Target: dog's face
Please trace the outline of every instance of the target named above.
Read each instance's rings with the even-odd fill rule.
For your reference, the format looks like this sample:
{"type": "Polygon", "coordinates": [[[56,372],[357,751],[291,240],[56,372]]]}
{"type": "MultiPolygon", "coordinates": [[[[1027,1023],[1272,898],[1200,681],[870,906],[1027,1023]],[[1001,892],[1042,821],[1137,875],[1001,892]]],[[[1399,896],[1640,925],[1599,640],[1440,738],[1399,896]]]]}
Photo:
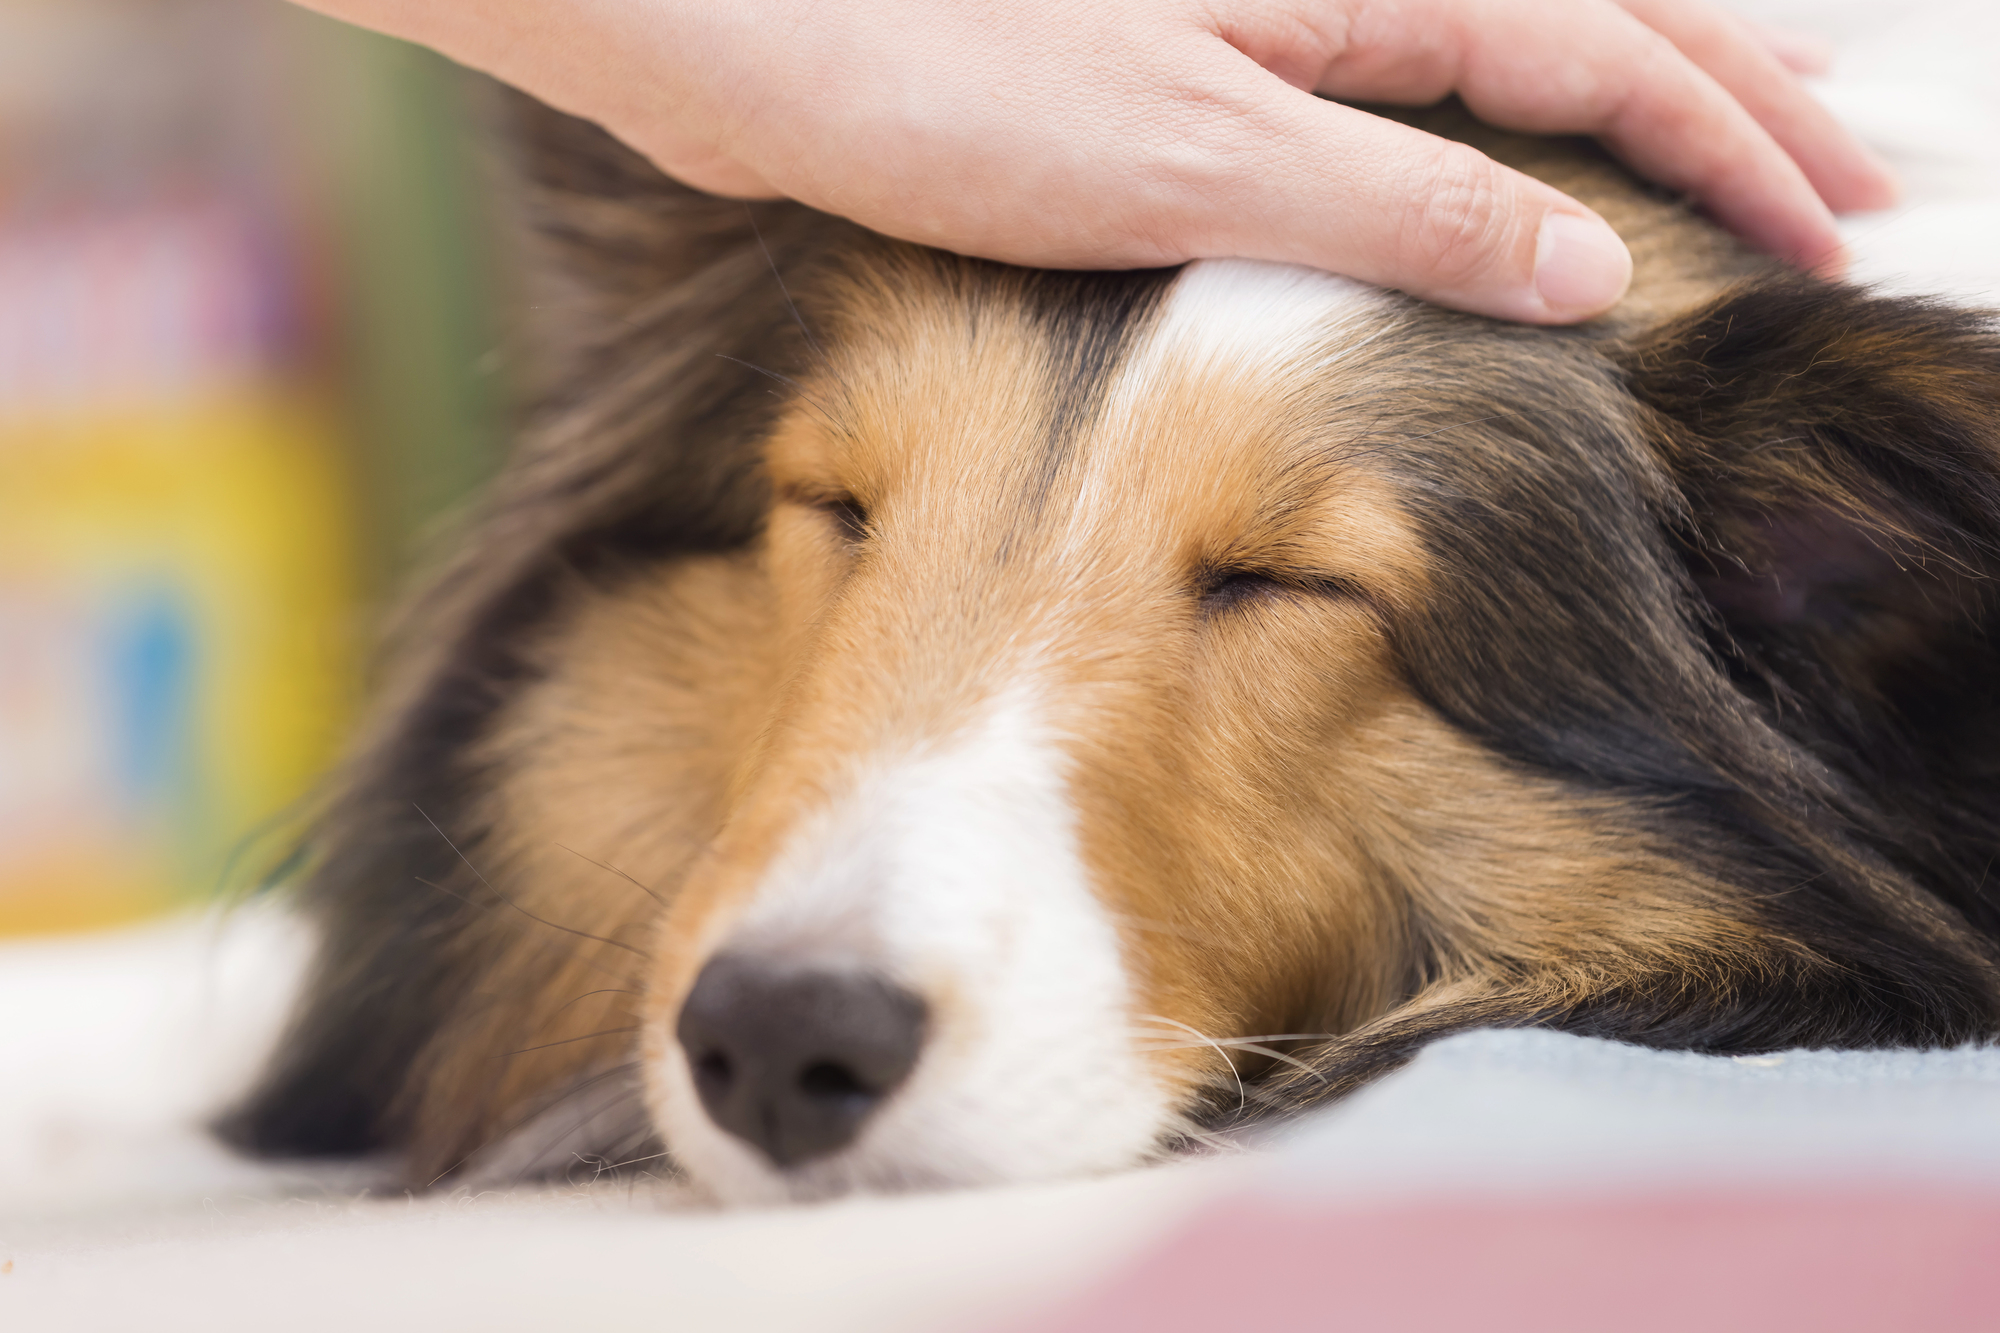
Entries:
{"type": "MultiPolygon", "coordinates": [[[[570,430],[516,466],[479,539],[417,618],[400,694],[327,830],[312,889],[332,928],[318,998],[239,1133],[264,1147],[404,1148],[418,1181],[465,1169],[496,1176],[668,1152],[707,1189],[734,1201],[1074,1175],[1137,1162],[1252,1110],[1290,1110],[1355,1087],[1442,1031],[1527,1022],[1706,1050],[1963,1039],[2000,1026],[1983,868],[2000,839],[1992,584],[2000,568],[2000,356],[1981,319],[1781,277],[1737,289],[1652,275],[1620,323],[1572,332],[1502,327],[1298,268],[1220,260],[1155,275],[1039,275],[845,235],[798,261],[800,312],[774,296],[758,237],[659,285],[679,300],[615,315],[570,430]],[[643,320],[657,321],[667,353],[625,346],[643,320]]],[[[1715,235],[1665,205],[1646,205],[1695,252],[1715,235]]],[[[586,254],[649,253],[621,223],[586,254]]]]}
{"type": "MultiPolygon", "coordinates": [[[[1217,1039],[1342,1030],[1397,990],[1397,908],[1375,880],[1363,831],[1388,769],[1439,740],[1391,661],[1383,608],[1422,596],[1418,545],[1364,457],[1393,373],[1369,349],[1407,312],[1383,293],[1305,270],[1239,263],[1203,264],[1173,280],[1129,283],[1130,305],[1064,337],[1010,279],[912,262],[851,296],[819,370],[768,446],[774,503],[762,552],[786,668],[715,848],[664,920],[648,1009],[654,1098],[677,1153],[733,1194],[1048,1176],[1126,1164],[1173,1130],[1194,1086],[1214,1083],[1217,1039]],[[711,1115],[700,1094],[704,1058],[724,1082],[764,1077],[721,1012],[683,1044],[676,1022],[703,967],[737,969],[728,1006],[775,1006],[800,974],[834,974],[905,991],[910,1062],[889,1087],[831,1089],[828,1098],[885,1096],[836,1148],[808,1089],[759,1085],[767,1128],[711,1115]]],[[[854,1064],[882,1034],[825,1032],[799,1059],[854,1064]]],[[[749,1090],[708,1088],[718,1106],[749,1090]]],[[[859,1028],[888,1021],[857,1008],[859,1028]]]]}
{"type": "MultiPolygon", "coordinates": [[[[1709,905],[1722,886],[1642,809],[1579,780],[1527,773],[1451,726],[1424,697],[1399,652],[1467,581],[1423,529],[1410,437],[1538,410],[1518,382],[1540,376],[1566,409],[1556,433],[1582,446],[1532,457],[1547,423],[1455,432],[1453,478],[1504,470],[1503,493],[1551,524],[1580,499],[1569,485],[1538,494],[1514,475],[1536,460],[1560,477],[1632,429],[1632,402],[1527,346],[1508,365],[1446,326],[1425,356],[1424,313],[1385,293],[1294,267],[1210,261],[1167,279],[1130,279],[1064,310],[1068,329],[1013,274],[907,258],[837,287],[821,357],[765,449],[773,502],[758,560],[777,668],[712,846],[660,923],[644,1016],[646,1075],[659,1128],[683,1164],[732,1199],[1057,1176],[1127,1164],[1160,1149],[1279,1055],[1364,1024],[1422,988],[1479,972],[1451,952],[1545,968],[1553,958],[1691,959],[1758,931],[1709,905]],[[1425,381],[1444,368],[1479,386],[1469,404],[1425,381]],[[1425,977],[1415,945],[1444,936],[1425,977]]],[[[1620,556],[1580,529],[1507,549],[1515,566],[1565,556],[1597,570],[1584,592],[1634,603],[1566,626],[1583,652],[1673,653],[1672,594],[1602,577],[1620,556]],[[1612,643],[1621,613],[1665,643],[1612,643]]],[[[1650,528],[1639,473],[1616,503],[1625,530],[1650,528]]]]}

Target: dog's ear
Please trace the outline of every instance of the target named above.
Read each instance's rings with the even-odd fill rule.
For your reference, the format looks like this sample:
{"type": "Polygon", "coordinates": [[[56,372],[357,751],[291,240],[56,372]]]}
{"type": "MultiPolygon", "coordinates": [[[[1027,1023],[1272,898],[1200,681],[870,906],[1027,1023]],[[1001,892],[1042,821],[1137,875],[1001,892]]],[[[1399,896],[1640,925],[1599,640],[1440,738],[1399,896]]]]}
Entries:
{"type": "Polygon", "coordinates": [[[1864,750],[1881,745],[1883,725],[1914,726],[1946,693],[1985,692],[1992,651],[1987,631],[2000,565],[2000,332],[1991,316],[1922,300],[1881,297],[1799,276],[1758,281],[1629,344],[1621,359],[1654,446],[1677,481],[1683,507],[1668,518],[1715,640],[1742,687],[1783,710],[1806,709],[1824,739],[1864,750]]]}

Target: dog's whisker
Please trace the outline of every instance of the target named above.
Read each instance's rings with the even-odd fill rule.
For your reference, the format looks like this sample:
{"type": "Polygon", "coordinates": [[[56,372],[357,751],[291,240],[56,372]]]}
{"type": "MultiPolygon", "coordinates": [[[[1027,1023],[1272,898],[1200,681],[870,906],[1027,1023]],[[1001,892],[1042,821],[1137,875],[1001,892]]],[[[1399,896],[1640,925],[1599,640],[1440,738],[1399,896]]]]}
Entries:
{"type": "Polygon", "coordinates": [[[1325,1075],[1303,1060],[1288,1054],[1257,1043],[1245,1042],[1230,1042],[1231,1047],[1262,1056],[1296,1068],[1322,1082],[1326,1081],[1325,1075]]]}
{"type": "Polygon", "coordinates": [[[585,992],[573,998],[549,1013],[544,1023],[548,1022],[583,1000],[600,994],[613,994],[640,995],[645,992],[629,987],[604,987],[585,992]]]}
{"type": "Polygon", "coordinates": [[[1214,1041],[1191,1042],[1143,1041],[1136,1048],[1145,1053],[1214,1047],[1225,1047],[1263,1056],[1298,1069],[1324,1082],[1326,1077],[1306,1061],[1271,1048],[1251,1039],[1218,1039],[1214,1041]]]}
{"type": "Polygon", "coordinates": [[[1235,1081],[1241,1104],[1247,1105],[1247,1096],[1242,1078],[1226,1048],[1194,1027],[1159,1015],[1143,1014],[1135,1016],[1142,1020],[1160,1024],[1179,1029],[1197,1038],[1199,1042],[1213,1048],[1223,1059],[1235,1081]]]}
{"type": "MultiPolygon", "coordinates": [[[[659,1152],[615,1162],[601,1162],[598,1169],[599,1174],[618,1170],[628,1166],[650,1161],[671,1157],[671,1151],[664,1150],[659,1152]]],[[[583,1160],[580,1155],[578,1160],[583,1160]]]]}
{"type": "MultiPolygon", "coordinates": [[[[629,988],[636,979],[611,970],[586,954],[581,949],[573,948],[570,957],[606,977],[620,982],[629,988]]],[[[484,906],[447,885],[421,876],[415,876],[416,882],[474,908],[480,908],[484,906]]],[[[570,934],[584,934],[549,923],[542,923],[570,934]]]]}
{"type": "MultiPolygon", "coordinates": [[[[455,1160],[427,1182],[425,1188],[430,1188],[463,1167],[481,1152],[506,1139],[540,1117],[550,1114],[567,1101],[609,1079],[631,1073],[641,1067],[641,1060],[633,1059],[610,1066],[574,1082],[557,1095],[534,1107],[509,1123],[478,1146],[455,1160]]],[[[611,1103],[612,1108],[635,1101],[642,1095],[636,1085],[619,1100],[611,1103]]]]}
{"type": "Polygon", "coordinates": [[[746,200],[744,207],[746,219],[774,280],[788,309],[814,355],[823,363],[826,359],[824,353],[798,308],[784,280],[756,218],[754,206],[746,200]]]}
{"type": "Polygon", "coordinates": [[[643,1025],[635,1024],[627,1026],[602,1030],[595,1032],[549,1042],[502,1053],[494,1058],[503,1059],[574,1043],[639,1031],[643,1025]]]}
{"type": "MultiPolygon", "coordinates": [[[[435,821],[420,806],[412,806],[438,834],[478,881],[502,903],[543,926],[572,934],[630,952],[642,958],[651,957],[645,951],[620,941],[550,921],[522,907],[497,889],[435,821]]],[[[432,883],[433,888],[443,887],[432,883]]]]}
{"type": "Polygon", "coordinates": [[[837,435],[845,435],[845,431],[831,409],[795,380],[779,372],[732,355],[717,352],[715,356],[765,376],[792,389],[793,393],[791,400],[774,390],[769,391],[771,397],[777,402],[796,401],[808,407],[818,415],[822,423],[837,435]]]}
{"type": "Polygon", "coordinates": [[[1231,1038],[1206,1039],[1198,1043],[1182,1043],[1183,1046],[1210,1044],[1237,1046],[1278,1041],[1318,1041],[1338,1039],[1339,1034],[1321,1033],[1307,1034],[1277,1034],[1231,1038]]]}
{"type": "Polygon", "coordinates": [[[558,847],[601,869],[606,871],[628,882],[642,891],[663,907],[667,905],[665,898],[632,875],[613,864],[600,861],[564,844],[556,843],[558,847]]]}

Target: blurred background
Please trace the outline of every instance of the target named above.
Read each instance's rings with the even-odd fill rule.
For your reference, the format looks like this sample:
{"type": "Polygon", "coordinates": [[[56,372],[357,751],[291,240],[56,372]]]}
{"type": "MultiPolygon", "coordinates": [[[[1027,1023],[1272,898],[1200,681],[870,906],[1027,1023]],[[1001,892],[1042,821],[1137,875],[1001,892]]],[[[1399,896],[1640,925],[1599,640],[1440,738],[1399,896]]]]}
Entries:
{"type": "Polygon", "coordinates": [[[111,925],[258,879],[284,853],[291,816],[334,755],[357,704],[370,625],[401,570],[496,462],[511,403],[501,336],[511,267],[479,130],[480,87],[431,54],[262,0],[0,0],[0,936],[111,925]]]}

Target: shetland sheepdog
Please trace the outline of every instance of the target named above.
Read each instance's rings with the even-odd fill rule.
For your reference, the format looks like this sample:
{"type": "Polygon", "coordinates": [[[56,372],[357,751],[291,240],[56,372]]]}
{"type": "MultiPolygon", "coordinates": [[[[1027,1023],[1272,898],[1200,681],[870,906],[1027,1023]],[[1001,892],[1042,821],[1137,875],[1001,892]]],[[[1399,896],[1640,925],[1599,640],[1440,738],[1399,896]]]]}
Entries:
{"type": "Polygon", "coordinates": [[[662,1157],[725,1202],[1103,1173],[1341,1096],[1447,1032],[1525,1024],[1701,1052],[1964,1043],[2000,1026],[2000,327],[1986,315],[1818,280],[1764,261],[1586,145],[1492,133],[1447,106],[1407,118],[1468,141],[1596,206],[1634,250],[1633,290],[1611,314],[1576,329],[1498,324],[1303,268],[1218,259],[1155,272],[1036,272],[915,248],[793,205],[725,203],[678,187],[587,125],[528,106],[521,129],[529,205],[560,288],[556,385],[453,559],[400,621],[378,709],[315,829],[299,895],[324,934],[314,980],[260,1087],[224,1126],[236,1143],[270,1154],[394,1153],[413,1185],[662,1157]]]}

